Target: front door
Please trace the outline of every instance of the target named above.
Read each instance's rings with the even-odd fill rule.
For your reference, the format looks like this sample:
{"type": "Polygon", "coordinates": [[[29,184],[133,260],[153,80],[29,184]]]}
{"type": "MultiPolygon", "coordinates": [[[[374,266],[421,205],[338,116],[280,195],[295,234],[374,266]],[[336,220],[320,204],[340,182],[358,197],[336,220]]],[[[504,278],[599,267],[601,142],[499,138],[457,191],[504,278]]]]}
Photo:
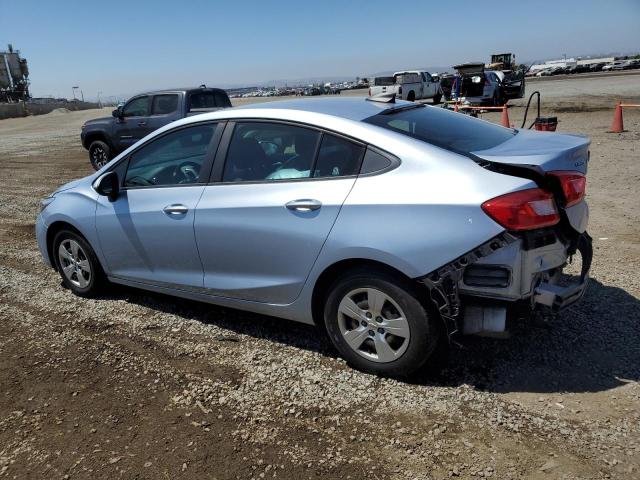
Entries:
{"type": "Polygon", "coordinates": [[[114,121],[113,141],[118,152],[123,151],[151,132],[148,122],[150,111],[150,102],[151,96],[144,96],[136,97],[132,99],[123,107],[121,116],[114,121]]]}
{"type": "Polygon", "coordinates": [[[173,287],[202,287],[203,272],[195,241],[194,230],[195,208],[202,194],[209,176],[216,124],[200,124],[177,129],[167,133],[142,146],[114,168],[123,178],[121,195],[113,202],[105,197],[99,197],[96,212],[96,225],[101,247],[110,275],[129,280],[173,287]]]}
{"type": "MultiPolygon", "coordinates": [[[[297,298],[355,180],[364,151],[363,146],[337,136],[293,125],[263,122],[240,122],[235,125],[219,182],[206,186],[196,212],[195,229],[197,242],[205,273],[203,286],[214,295],[275,304],[289,304],[297,298]]],[[[216,158],[216,170],[223,157],[216,158]]]]}

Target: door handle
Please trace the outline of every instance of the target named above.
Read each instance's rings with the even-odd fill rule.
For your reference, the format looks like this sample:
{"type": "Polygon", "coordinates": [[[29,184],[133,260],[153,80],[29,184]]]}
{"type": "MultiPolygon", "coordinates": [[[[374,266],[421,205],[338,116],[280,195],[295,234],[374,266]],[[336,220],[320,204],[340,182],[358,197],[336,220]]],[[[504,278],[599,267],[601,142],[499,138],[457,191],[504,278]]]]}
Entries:
{"type": "Polygon", "coordinates": [[[291,201],[285,204],[286,208],[290,210],[304,212],[314,211],[320,209],[323,204],[319,201],[314,199],[300,199],[291,201]]]}
{"type": "Polygon", "coordinates": [[[144,126],[148,123],[145,121],[140,121],[139,123],[138,121],[138,126],[144,126]]]}
{"type": "Polygon", "coordinates": [[[184,205],[180,204],[173,204],[165,207],[164,206],[163,212],[168,215],[171,216],[183,215],[187,213],[189,208],[184,205]]]}

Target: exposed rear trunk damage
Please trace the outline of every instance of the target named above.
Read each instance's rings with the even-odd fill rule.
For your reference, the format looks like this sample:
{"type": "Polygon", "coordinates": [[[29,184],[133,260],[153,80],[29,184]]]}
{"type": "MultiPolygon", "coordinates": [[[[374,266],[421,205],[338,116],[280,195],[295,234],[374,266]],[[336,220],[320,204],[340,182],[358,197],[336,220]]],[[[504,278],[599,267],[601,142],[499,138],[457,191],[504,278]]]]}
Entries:
{"type": "Polygon", "coordinates": [[[532,312],[556,313],[579,300],[585,291],[592,258],[591,237],[586,233],[587,209],[584,200],[567,208],[563,191],[557,178],[549,172],[565,171],[586,172],[589,155],[589,139],[567,135],[549,135],[549,146],[541,151],[539,145],[539,133],[520,131],[514,138],[491,149],[468,155],[479,165],[498,174],[515,176],[532,180],[540,188],[553,194],[560,216],[560,222],[552,227],[519,232],[505,232],[422,278],[443,318],[450,334],[457,331],[467,334],[501,334],[505,330],[508,307],[526,304],[532,312]],[[582,266],[580,276],[568,277],[562,271],[577,253],[581,254],[582,266]],[[538,145],[535,151],[528,152],[529,145],[533,149],[534,139],[538,145]]]}

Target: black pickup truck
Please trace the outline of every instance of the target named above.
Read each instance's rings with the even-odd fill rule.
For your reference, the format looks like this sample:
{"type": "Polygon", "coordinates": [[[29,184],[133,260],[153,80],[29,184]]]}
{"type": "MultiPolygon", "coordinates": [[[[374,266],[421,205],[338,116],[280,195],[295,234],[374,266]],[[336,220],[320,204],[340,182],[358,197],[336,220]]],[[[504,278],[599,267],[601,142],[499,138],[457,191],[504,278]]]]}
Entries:
{"type": "Polygon", "coordinates": [[[203,86],[197,88],[164,90],[145,93],[134,96],[123,105],[112,112],[112,117],[99,118],[87,121],[81,128],[81,144],[88,150],[91,164],[97,171],[117,155],[153,131],[173,121],[189,116],[224,108],[231,107],[230,99],[224,90],[203,86]]]}

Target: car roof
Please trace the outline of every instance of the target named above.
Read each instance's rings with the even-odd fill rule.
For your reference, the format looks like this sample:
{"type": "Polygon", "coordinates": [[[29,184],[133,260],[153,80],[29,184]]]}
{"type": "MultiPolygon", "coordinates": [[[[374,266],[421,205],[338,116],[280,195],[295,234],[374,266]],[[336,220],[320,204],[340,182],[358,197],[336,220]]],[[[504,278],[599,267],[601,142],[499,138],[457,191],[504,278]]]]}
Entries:
{"type": "Polygon", "coordinates": [[[294,110],[327,115],[355,121],[361,121],[372,116],[398,108],[404,108],[415,104],[407,101],[395,101],[395,103],[388,103],[368,100],[368,97],[336,98],[297,99],[284,100],[245,105],[233,108],[233,110],[244,110],[248,109],[255,110],[294,110]]]}
{"type": "Polygon", "coordinates": [[[181,93],[197,91],[224,91],[223,89],[212,87],[202,87],[196,86],[198,87],[178,88],[174,88],[157,90],[142,92],[136,94],[130,97],[131,98],[146,95],[166,94],[171,93],[181,93]]]}

